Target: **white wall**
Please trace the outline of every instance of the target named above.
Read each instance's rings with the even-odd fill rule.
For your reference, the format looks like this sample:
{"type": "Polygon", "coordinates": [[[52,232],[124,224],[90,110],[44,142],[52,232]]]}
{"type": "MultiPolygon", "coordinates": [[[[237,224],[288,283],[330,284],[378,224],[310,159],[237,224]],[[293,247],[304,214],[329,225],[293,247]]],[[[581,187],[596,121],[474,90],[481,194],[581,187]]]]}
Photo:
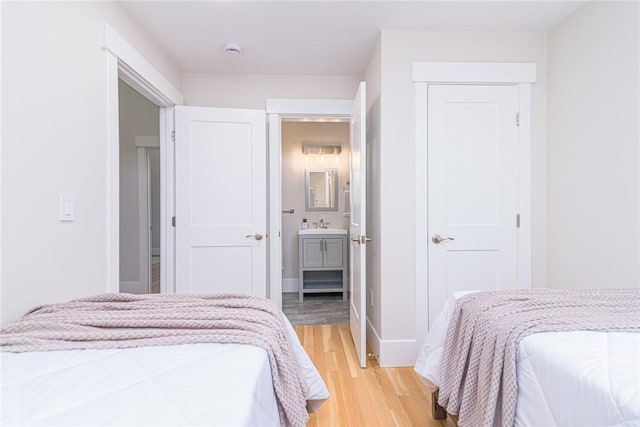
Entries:
{"type": "MultiPolygon", "coordinates": [[[[139,282],[140,278],[139,204],[137,151],[135,141],[135,136],[159,136],[159,108],[122,81],[119,80],[119,94],[120,180],[120,282],[128,284],[139,282]]],[[[120,291],[132,291],[129,285],[120,291]]]]}
{"type": "Polygon", "coordinates": [[[348,218],[344,216],[344,198],[343,189],[347,187],[347,182],[349,178],[349,122],[332,123],[316,122],[282,122],[282,209],[295,209],[295,214],[282,214],[282,233],[283,255],[283,292],[292,292],[298,290],[298,233],[302,218],[307,218],[311,228],[324,216],[329,223],[329,228],[348,228],[348,218]],[[338,168],[338,200],[337,211],[318,212],[305,210],[305,168],[338,168]],[[325,156],[325,162],[321,164],[319,156],[310,155],[307,161],[302,153],[302,145],[308,145],[310,140],[315,145],[341,145],[342,151],[337,164],[333,155],[325,156]]]}
{"type": "Polygon", "coordinates": [[[382,88],[382,42],[381,37],[379,37],[364,74],[364,80],[366,81],[367,89],[367,110],[369,110],[375,101],[380,97],[382,88]]]}
{"type": "Polygon", "coordinates": [[[117,4],[104,2],[86,3],[74,2],[58,3],[2,2],[2,243],[2,323],[15,320],[33,306],[104,292],[107,288],[107,133],[106,71],[105,54],[101,48],[102,23],[108,22],[176,86],[180,87],[180,71],[145,33],[125,15],[117,4]],[[59,223],[59,193],[74,194],[76,203],[76,222],[59,223]]]}
{"type": "Polygon", "coordinates": [[[318,98],[351,99],[355,96],[361,76],[326,76],[298,75],[208,74],[186,73],[183,76],[183,92],[185,105],[198,106],[264,109],[266,98],[318,98]]]}
{"type": "Polygon", "coordinates": [[[382,305],[381,337],[389,351],[381,350],[381,364],[413,364],[412,348],[416,350],[422,338],[420,330],[424,326],[416,309],[416,263],[426,266],[426,260],[416,260],[414,248],[415,236],[415,140],[414,87],[412,83],[412,65],[414,61],[534,62],[538,64],[538,79],[532,90],[532,150],[533,280],[534,286],[545,286],[545,188],[546,72],[546,35],[542,33],[510,32],[458,32],[432,31],[426,32],[382,31],[381,116],[381,140],[380,167],[382,175],[380,193],[382,251],[381,255],[382,305]],[[398,356],[400,347],[407,356],[403,361],[398,356]]]}
{"type": "Polygon", "coordinates": [[[548,203],[547,207],[548,285],[555,288],[640,287],[639,140],[640,101],[639,92],[639,3],[589,2],[554,29],[549,35],[549,65],[547,181],[548,203]]]}

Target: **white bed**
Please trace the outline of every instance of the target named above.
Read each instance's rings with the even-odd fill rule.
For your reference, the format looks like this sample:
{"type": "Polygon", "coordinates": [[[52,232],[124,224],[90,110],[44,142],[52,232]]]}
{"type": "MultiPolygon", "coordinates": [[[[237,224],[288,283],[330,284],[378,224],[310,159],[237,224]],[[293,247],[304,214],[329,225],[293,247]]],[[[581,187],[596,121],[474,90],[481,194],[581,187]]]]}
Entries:
{"type": "MultiPolygon", "coordinates": [[[[521,341],[517,350],[517,372],[518,394],[515,426],[640,426],[640,333],[604,332],[555,332],[530,335],[521,341]]],[[[431,327],[420,352],[415,369],[423,377],[437,387],[440,382],[440,360],[448,323],[457,299],[469,292],[459,292],[450,297],[431,327]]]]}
{"type": "MultiPolygon", "coordinates": [[[[100,350],[74,350],[16,353],[0,353],[2,392],[2,408],[1,425],[186,425],[271,426],[280,424],[268,357],[263,349],[248,345],[226,344],[191,344],[182,345],[100,350]]],[[[298,340],[292,327],[286,322],[304,376],[311,389],[307,397],[309,410],[316,410],[329,396],[327,388],[298,340]]]]}

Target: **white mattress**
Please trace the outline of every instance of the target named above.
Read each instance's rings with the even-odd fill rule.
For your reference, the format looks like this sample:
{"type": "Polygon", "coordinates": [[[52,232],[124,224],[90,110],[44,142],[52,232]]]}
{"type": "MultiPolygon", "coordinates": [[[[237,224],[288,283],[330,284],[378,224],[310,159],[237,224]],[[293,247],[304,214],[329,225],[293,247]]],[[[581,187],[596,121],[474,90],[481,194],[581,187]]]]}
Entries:
{"type": "MultiPolygon", "coordinates": [[[[531,335],[522,340],[518,347],[517,356],[518,399],[515,426],[640,426],[640,334],[635,333],[576,332],[543,333],[531,335]]],[[[415,367],[419,374],[437,386],[440,378],[440,362],[446,329],[456,300],[468,292],[461,292],[453,295],[435,320],[424,342],[415,367]]]]}
{"type": "MultiPolygon", "coordinates": [[[[280,424],[267,353],[258,347],[229,344],[192,344],[190,345],[146,347],[128,349],[59,351],[18,353],[0,353],[2,393],[1,425],[176,425],[274,426],[280,424]]],[[[327,388],[299,342],[292,328],[288,326],[304,376],[310,386],[310,409],[315,410],[329,396],[327,388]]]]}

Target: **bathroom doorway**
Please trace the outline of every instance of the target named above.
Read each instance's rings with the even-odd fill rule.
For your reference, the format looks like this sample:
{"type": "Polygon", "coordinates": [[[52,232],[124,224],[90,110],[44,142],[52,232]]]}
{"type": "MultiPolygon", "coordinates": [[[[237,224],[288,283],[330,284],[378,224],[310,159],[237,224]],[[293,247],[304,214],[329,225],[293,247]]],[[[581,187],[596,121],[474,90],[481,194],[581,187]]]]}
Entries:
{"type": "Polygon", "coordinates": [[[347,118],[307,118],[283,119],[281,125],[282,144],[281,149],[282,189],[282,308],[292,324],[349,324],[348,273],[349,183],[349,143],[350,127],[347,118]]]}

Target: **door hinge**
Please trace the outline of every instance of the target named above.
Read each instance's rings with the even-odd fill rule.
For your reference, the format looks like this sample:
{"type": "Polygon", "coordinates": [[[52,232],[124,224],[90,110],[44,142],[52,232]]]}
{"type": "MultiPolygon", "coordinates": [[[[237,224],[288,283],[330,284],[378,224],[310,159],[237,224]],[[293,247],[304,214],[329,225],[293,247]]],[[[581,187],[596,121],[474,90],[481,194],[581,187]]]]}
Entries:
{"type": "Polygon", "coordinates": [[[516,217],[516,222],[517,228],[520,228],[520,214],[517,214],[516,217]]]}
{"type": "Polygon", "coordinates": [[[172,222],[172,227],[176,227],[176,218],[174,215],[172,218],[171,224],[172,222]]]}
{"type": "Polygon", "coordinates": [[[516,114],[516,126],[519,127],[520,125],[520,114],[518,111],[516,114]]]}
{"type": "Polygon", "coordinates": [[[174,143],[175,142],[175,130],[171,132],[171,139],[174,143]]]}

